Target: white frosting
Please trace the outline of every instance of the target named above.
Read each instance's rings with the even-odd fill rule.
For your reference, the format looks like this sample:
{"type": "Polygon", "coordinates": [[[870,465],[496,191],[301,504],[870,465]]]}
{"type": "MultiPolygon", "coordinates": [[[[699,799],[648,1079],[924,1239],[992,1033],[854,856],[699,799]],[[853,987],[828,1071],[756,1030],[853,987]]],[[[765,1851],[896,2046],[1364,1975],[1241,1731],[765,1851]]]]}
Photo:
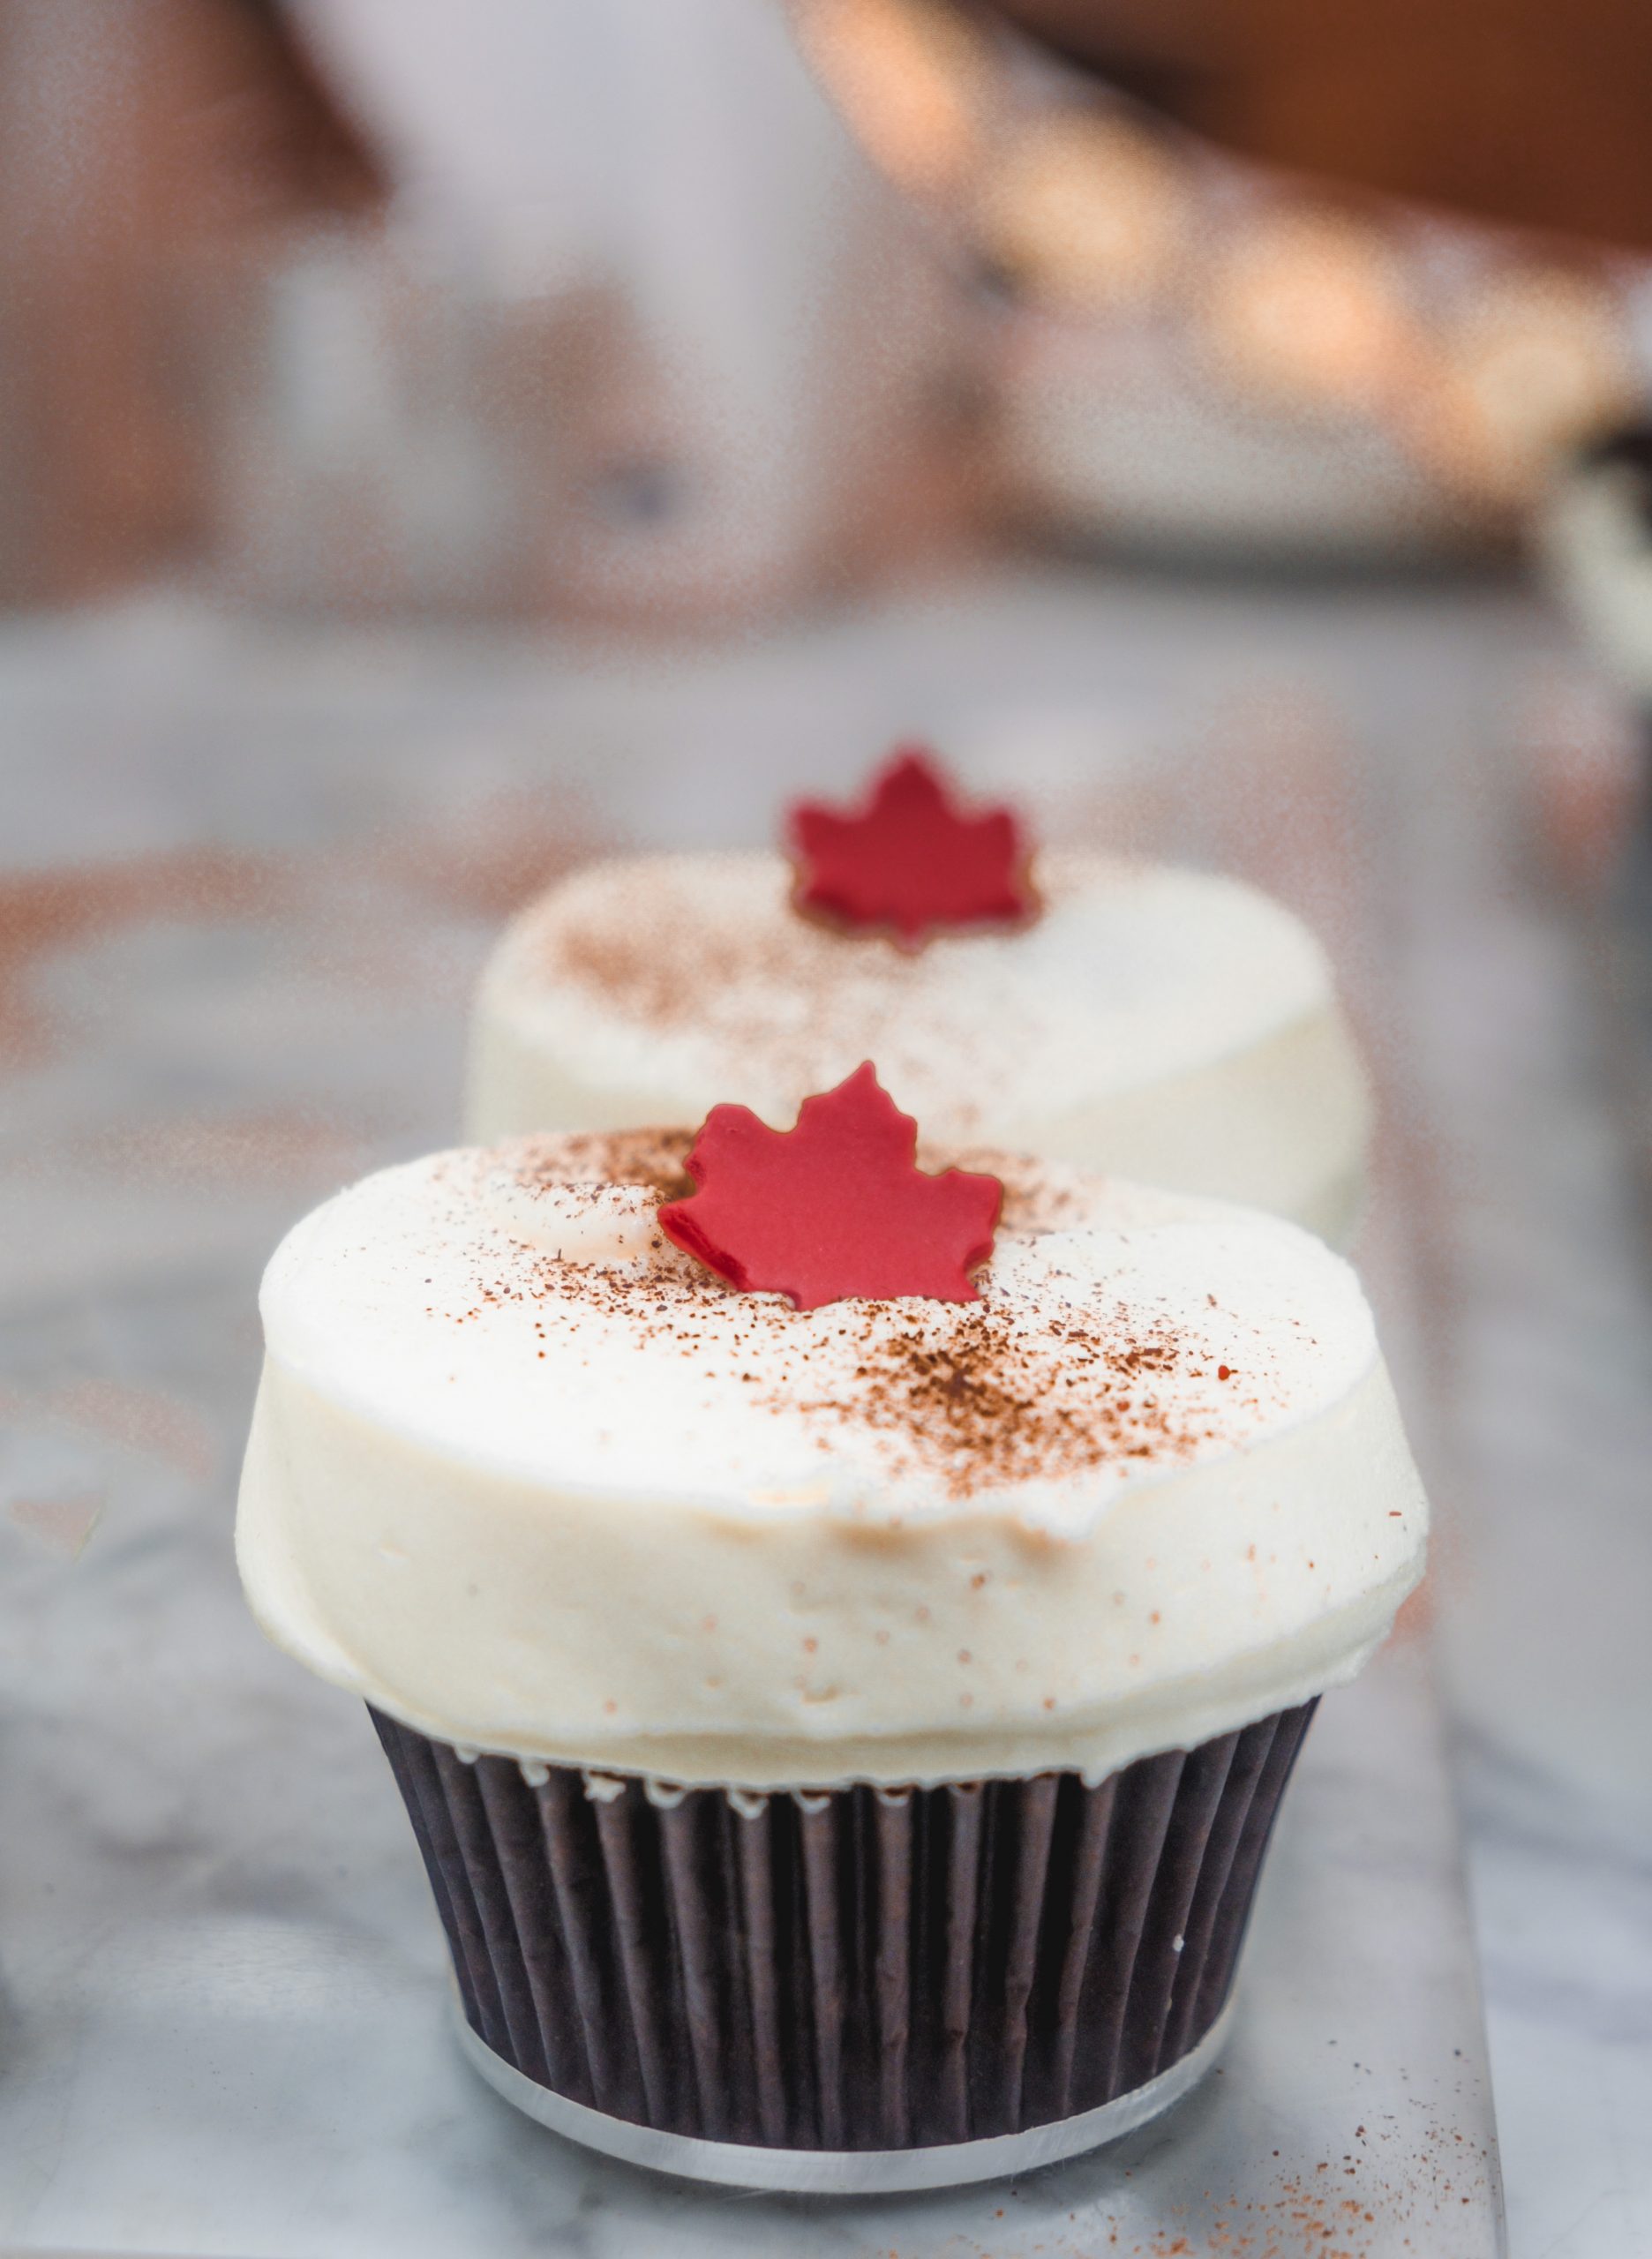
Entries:
{"type": "Polygon", "coordinates": [[[1556,582],[1623,687],[1641,702],[1652,700],[1652,537],[1640,506],[1643,483],[1630,466],[1609,461],[1580,466],[1557,486],[1539,524],[1543,547],[1556,582]]]}
{"type": "Polygon", "coordinates": [[[243,1480],[237,1550],[251,1602],[270,1636],[323,1675],[443,1740],[533,1759],[749,1787],[930,1780],[1074,1766],[1095,1776],[1154,1748],[1190,1744],[1303,1699],[1358,1669],[1421,1572],[1427,1513],[1358,1285],[1348,1268],[1309,1235],[1268,1217],[1017,1163],[980,1303],[840,1302],[802,1315],[775,1296],[735,1295],[664,1241],[651,1217],[657,1192],[606,1180],[669,1172],[686,1146],[636,1137],[522,1140],[498,1152],[444,1154],[368,1178],[303,1221],[274,1256],[262,1290],[267,1360],[243,1480]]]}
{"type": "Polygon", "coordinates": [[[1044,912],[1019,932],[935,938],[918,953],[822,928],[791,909],[791,870],[778,855],[677,855],[593,865],[554,889],[509,928],[484,975],[474,1017],[467,1132],[481,1140],[539,1129],[600,1129],[659,1120],[696,1122],[717,1101],[739,1101],[777,1121],[871,1057],[896,1100],[939,1139],[982,1142],[1268,1208],[1339,1240],[1348,1236],[1360,1197],[1370,1114],[1366,1084],[1318,942],[1281,906],[1232,879],[1080,855],[1045,855],[1035,868],[1044,912]]]}

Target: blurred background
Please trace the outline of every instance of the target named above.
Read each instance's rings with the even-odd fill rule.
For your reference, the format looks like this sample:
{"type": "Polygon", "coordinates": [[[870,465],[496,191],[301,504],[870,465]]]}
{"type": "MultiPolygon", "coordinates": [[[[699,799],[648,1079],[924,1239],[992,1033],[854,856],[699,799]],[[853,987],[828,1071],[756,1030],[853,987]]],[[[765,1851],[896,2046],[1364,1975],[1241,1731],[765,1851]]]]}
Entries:
{"type": "Polygon", "coordinates": [[[1480,560],[1519,545],[1558,462],[1633,416],[1644,393],[1652,197],[1638,143],[1652,59],[1632,9],[1592,0],[1576,34],[1523,0],[1484,0],[1446,35],[1386,0],[1359,34],[1330,32],[1308,4],[1012,0],[1003,14],[935,0],[695,0],[692,8],[429,0],[7,0],[0,13],[0,283],[5,310],[0,593],[16,603],[58,602],[163,573],[263,607],[614,621],[641,630],[742,621],[951,566],[985,546],[1063,542],[1184,559],[1480,560]]]}
{"type": "Polygon", "coordinates": [[[18,1683],[66,1717],[79,1701],[75,1610],[132,1609],[133,1563],[172,1557],[229,1593],[222,1542],[257,1344],[252,1283],[285,1223],[350,1174],[452,1137],[468,987],[502,918],[571,860],[607,845],[768,841],[789,795],[847,787],[900,735],[928,734],[970,784],[1012,794],[1041,831],[1240,868],[1302,909],[1334,952],[1384,1085],[1382,1186],[1363,1253],[1445,1524],[1434,1597],[1517,2251],[1573,2259],[1652,2254],[1651,1834],[1652,1302],[1644,1261],[1652,1049],[1644,770],[1652,680],[1652,14],[1631,0],[1463,0],[1452,11],[1280,0],[0,0],[0,1512],[18,1683]]]}

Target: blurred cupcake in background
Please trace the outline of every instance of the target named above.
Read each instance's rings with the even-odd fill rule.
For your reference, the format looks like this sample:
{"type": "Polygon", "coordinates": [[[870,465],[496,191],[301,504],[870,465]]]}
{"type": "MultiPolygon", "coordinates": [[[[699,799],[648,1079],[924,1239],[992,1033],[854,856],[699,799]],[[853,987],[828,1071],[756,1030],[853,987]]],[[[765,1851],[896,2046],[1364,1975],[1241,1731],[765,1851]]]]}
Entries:
{"type": "Polygon", "coordinates": [[[984,1144],[1258,1205],[1345,1242],[1361,1208],[1371,1114],[1367,1082],[1320,944],[1282,905],[1231,877],[1058,848],[1033,850],[1008,810],[960,807],[928,756],[909,750],[890,761],[861,805],[840,811],[806,802],[792,813],[790,853],[672,853],[596,863],[564,880],[514,920],[485,969],[473,1010],[466,1122],[481,1141],[529,1130],[608,1130],[646,1120],[697,1121],[719,1099],[734,1099],[776,1123],[874,1054],[933,1134],[953,1146],[984,1144]]]}

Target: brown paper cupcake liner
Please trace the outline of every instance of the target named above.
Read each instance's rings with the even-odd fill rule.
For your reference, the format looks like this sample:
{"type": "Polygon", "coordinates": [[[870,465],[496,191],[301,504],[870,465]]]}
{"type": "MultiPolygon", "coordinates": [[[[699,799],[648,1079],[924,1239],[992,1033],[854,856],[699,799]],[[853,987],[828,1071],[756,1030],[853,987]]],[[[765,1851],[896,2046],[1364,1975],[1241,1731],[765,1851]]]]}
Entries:
{"type": "Polygon", "coordinates": [[[1138,1760],[1092,1789],[1073,1774],[898,1790],[860,1786],[821,1794],[691,1790],[459,1753],[374,1711],[374,1721],[405,1800],[449,1943],[464,2016],[486,2049],[537,2085],[613,2119],[695,2139],[791,2150],[887,2151],[980,2141],[1086,2114],[1156,2080],[1199,2045],[1227,2003],[1267,1841],[1314,1702],[1198,1745],[1138,1760]]]}

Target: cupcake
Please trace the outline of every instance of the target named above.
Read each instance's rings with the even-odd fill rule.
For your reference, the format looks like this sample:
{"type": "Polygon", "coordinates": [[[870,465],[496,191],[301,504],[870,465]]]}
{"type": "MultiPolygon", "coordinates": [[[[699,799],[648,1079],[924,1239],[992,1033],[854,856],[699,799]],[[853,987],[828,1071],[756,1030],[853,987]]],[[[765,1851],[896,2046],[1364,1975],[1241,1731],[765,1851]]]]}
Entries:
{"type": "Polygon", "coordinates": [[[869,1052],[935,1139],[1027,1152],[1272,1210],[1346,1244],[1361,1205],[1370,1122],[1368,1087],[1320,945],[1289,912],[1231,878],[1060,849],[1031,855],[1008,812],[959,809],[928,762],[910,753],[886,768],[865,807],[843,813],[806,804],[792,814],[792,853],[678,853],[597,862],[555,886],[508,928],[483,977],[473,1016],[467,1133],[481,1141],[536,1130],[604,1130],[647,1121],[698,1122],[713,1103],[738,1099],[770,1120],[790,1119],[804,1095],[837,1084],[869,1052]]]}
{"type": "Polygon", "coordinates": [[[369,1705],[410,1816],[451,1950],[463,2046],[496,2088],[543,2122],[614,2155],[740,2186],[908,2188],[990,2176],[1077,2152],[1147,2119],[1190,2086],[1220,2047],[1255,1881],[1316,1699],[1360,1669],[1422,1572],[1427,1512],[1355,1277],[1318,1239],[1276,1218],[1037,1162],[914,1152],[915,1131],[864,1068],[780,1133],[740,1107],[718,1107],[701,1131],[597,1131],[449,1152],[368,1177],[300,1222],[274,1257],[261,1294],[267,1355],[240,1492],[237,1557],[253,1611],[278,1646],[369,1705]]]}

